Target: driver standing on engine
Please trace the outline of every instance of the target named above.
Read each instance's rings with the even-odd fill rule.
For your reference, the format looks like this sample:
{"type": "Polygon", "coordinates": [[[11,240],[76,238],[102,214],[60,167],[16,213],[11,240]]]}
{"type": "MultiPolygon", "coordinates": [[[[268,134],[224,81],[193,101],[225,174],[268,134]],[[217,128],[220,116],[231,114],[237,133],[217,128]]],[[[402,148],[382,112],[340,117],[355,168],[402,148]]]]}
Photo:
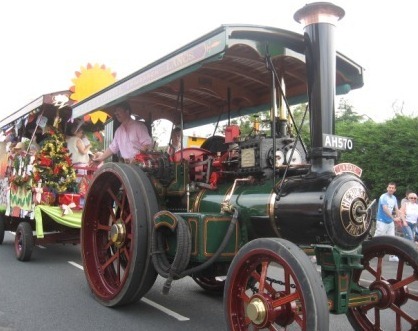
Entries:
{"type": "Polygon", "coordinates": [[[116,118],[121,124],[116,131],[112,142],[109,146],[103,153],[103,154],[93,159],[94,162],[102,162],[113,154],[120,153],[121,156],[126,163],[131,163],[136,154],[150,150],[152,147],[152,140],[144,123],[139,121],[134,120],[131,116],[131,111],[129,103],[125,102],[117,105],[114,114],[116,118]]]}

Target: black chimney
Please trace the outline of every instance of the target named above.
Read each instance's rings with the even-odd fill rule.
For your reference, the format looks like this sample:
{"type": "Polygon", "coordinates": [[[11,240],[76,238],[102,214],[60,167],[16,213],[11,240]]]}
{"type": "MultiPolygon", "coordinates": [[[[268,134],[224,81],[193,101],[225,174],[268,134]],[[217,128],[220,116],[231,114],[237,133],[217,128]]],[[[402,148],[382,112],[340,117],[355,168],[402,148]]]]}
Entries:
{"type": "Polygon", "coordinates": [[[335,23],[343,17],[345,13],[343,9],[331,3],[325,2],[319,2],[306,5],[295,13],[294,18],[296,21],[304,25],[305,53],[306,59],[309,107],[310,111],[311,147],[311,172],[316,173],[331,172],[337,157],[337,150],[323,147],[323,134],[335,134],[335,128],[336,60],[336,52],[334,42],[334,33],[335,23]]]}

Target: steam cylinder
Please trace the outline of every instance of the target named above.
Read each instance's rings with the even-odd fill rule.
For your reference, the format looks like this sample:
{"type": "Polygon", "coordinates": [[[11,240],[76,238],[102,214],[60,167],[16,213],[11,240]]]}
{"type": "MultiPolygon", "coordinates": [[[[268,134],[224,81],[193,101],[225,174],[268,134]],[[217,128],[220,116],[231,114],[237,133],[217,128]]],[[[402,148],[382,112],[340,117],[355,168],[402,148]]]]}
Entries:
{"type": "MultiPolygon", "coordinates": [[[[369,194],[367,189],[359,178],[351,174],[314,176],[308,175],[288,178],[283,184],[281,189],[272,190],[273,185],[271,181],[253,184],[245,183],[238,185],[230,198],[230,203],[239,209],[240,228],[244,226],[249,240],[261,237],[281,237],[289,240],[299,245],[322,244],[333,244],[346,249],[357,247],[366,237],[371,225],[370,213],[365,212],[369,203],[369,194]]],[[[208,213],[220,213],[219,207],[232,190],[232,183],[218,187],[215,191],[203,190],[194,197],[193,212],[208,213]]]]}

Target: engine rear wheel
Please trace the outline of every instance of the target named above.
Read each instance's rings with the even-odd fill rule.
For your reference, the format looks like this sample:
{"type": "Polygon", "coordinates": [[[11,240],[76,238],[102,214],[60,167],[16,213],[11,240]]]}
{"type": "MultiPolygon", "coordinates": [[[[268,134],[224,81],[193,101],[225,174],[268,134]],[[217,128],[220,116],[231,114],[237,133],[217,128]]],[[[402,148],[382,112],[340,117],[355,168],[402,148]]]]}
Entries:
{"type": "Polygon", "coordinates": [[[152,287],[157,275],[153,267],[150,254],[152,217],[159,208],[153,188],[147,177],[142,170],[131,165],[116,163],[107,163],[96,174],[89,188],[83,215],[81,233],[82,255],[86,278],[95,298],[103,305],[113,307],[136,302],[152,287]]]}
{"type": "Polygon", "coordinates": [[[229,269],[224,291],[224,308],[227,325],[230,330],[257,330],[261,329],[278,330],[282,328],[294,330],[320,330],[325,331],[329,329],[329,313],[326,295],[322,281],[318,272],[306,254],[294,244],[286,240],[277,238],[264,238],[254,240],[243,246],[235,257],[229,269]]]}
{"type": "Polygon", "coordinates": [[[350,308],[347,314],[348,319],[355,330],[418,330],[418,251],[413,242],[399,237],[389,236],[379,236],[363,243],[363,261],[364,269],[356,270],[353,275],[353,281],[371,290],[380,292],[380,299],[374,303],[358,307],[350,308]],[[391,256],[395,256],[399,261],[390,261],[391,256]]]}
{"type": "Polygon", "coordinates": [[[214,277],[196,276],[192,276],[193,280],[202,288],[206,291],[212,293],[216,294],[221,293],[223,292],[225,285],[225,277],[214,277]]]}
{"type": "Polygon", "coordinates": [[[30,260],[34,245],[34,240],[33,233],[31,225],[27,222],[20,222],[17,228],[15,236],[15,246],[14,244],[16,257],[19,261],[28,261],[30,260]]]}

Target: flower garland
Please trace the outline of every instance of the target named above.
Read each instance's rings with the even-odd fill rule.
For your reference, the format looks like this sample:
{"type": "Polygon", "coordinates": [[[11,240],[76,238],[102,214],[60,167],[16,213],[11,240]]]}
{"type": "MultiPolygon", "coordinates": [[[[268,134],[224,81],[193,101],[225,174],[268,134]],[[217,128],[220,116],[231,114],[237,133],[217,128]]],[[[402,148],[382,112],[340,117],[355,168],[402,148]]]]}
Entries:
{"type": "Polygon", "coordinates": [[[26,189],[31,189],[31,178],[32,180],[30,164],[32,160],[30,154],[26,153],[27,145],[26,143],[23,150],[15,151],[11,151],[9,155],[9,163],[11,170],[9,179],[11,186],[15,188],[19,187],[23,187],[26,189]]]}
{"type": "Polygon", "coordinates": [[[59,193],[74,189],[76,185],[76,173],[73,167],[68,148],[67,147],[64,135],[55,128],[50,126],[45,133],[46,137],[39,152],[36,155],[36,159],[34,163],[33,172],[34,184],[42,180],[43,185],[59,193]]]}
{"type": "MultiPolygon", "coordinates": [[[[15,174],[10,176],[10,182],[12,186],[17,187],[25,187],[26,189],[30,189],[31,187],[31,176],[25,171],[24,170],[22,174],[16,173],[15,174]]],[[[23,160],[23,165],[24,163],[23,169],[25,169],[27,164],[27,157],[25,157],[21,160],[23,160]]],[[[15,162],[16,165],[16,163],[20,164],[20,163],[17,159],[15,162]]],[[[19,169],[19,165],[14,169],[19,169]]]]}

